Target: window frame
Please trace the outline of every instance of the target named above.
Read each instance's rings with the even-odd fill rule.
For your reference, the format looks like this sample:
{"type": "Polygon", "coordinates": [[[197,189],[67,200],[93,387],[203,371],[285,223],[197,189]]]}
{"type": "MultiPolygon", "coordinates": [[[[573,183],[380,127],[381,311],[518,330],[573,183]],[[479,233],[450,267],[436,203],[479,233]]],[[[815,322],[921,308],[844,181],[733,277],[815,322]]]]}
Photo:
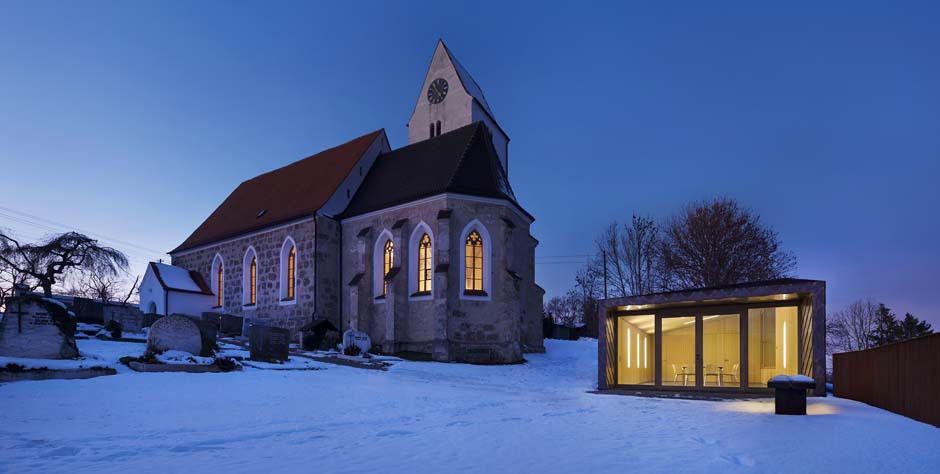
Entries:
{"type": "Polygon", "coordinates": [[[460,287],[458,293],[460,299],[466,300],[489,301],[492,299],[492,278],[493,273],[492,256],[492,239],[486,227],[478,219],[474,219],[464,227],[460,234],[459,246],[460,250],[459,262],[460,270],[460,287]],[[482,249],[482,291],[466,289],[466,277],[467,273],[466,262],[467,240],[470,234],[475,231],[480,236],[482,249]]]}
{"type": "Polygon", "coordinates": [[[377,304],[381,304],[385,302],[385,298],[387,294],[387,286],[385,282],[386,273],[383,271],[385,263],[384,259],[385,243],[389,241],[393,241],[392,264],[393,269],[397,266],[395,258],[400,258],[399,253],[394,251],[394,239],[392,234],[388,229],[384,229],[375,240],[373,248],[372,261],[373,289],[373,302],[377,304]]]}
{"type": "Polygon", "coordinates": [[[434,278],[436,258],[435,253],[436,245],[434,232],[426,222],[422,221],[417,224],[411,234],[409,239],[408,254],[408,282],[409,300],[414,301],[420,301],[433,299],[434,278]],[[420,291],[421,261],[422,263],[421,246],[421,241],[426,234],[430,241],[430,247],[428,257],[428,288],[424,291],[420,291]]]}
{"type": "Polygon", "coordinates": [[[220,309],[224,307],[224,278],[225,274],[224,265],[224,260],[221,255],[218,253],[214,256],[210,271],[211,288],[216,297],[216,305],[211,309],[220,309]]]}
{"type": "Polygon", "coordinates": [[[296,242],[291,236],[286,236],[280,250],[279,259],[278,288],[279,305],[289,305],[296,304],[297,298],[297,268],[298,254],[296,242]],[[291,275],[291,254],[293,254],[293,275],[291,275]],[[293,294],[290,293],[293,288],[293,294]]]}
{"type": "Polygon", "coordinates": [[[257,307],[257,272],[258,264],[257,253],[253,246],[249,246],[245,253],[243,260],[242,291],[242,305],[243,309],[253,309],[257,307]]]}

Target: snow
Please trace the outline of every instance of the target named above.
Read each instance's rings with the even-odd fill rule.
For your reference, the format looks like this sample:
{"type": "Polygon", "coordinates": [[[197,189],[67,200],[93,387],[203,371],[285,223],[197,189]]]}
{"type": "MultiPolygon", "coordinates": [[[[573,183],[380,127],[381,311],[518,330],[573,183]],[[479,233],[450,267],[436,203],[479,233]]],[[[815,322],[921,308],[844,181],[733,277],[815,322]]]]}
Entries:
{"type": "MultiPolygon", "coordinates": [[[[528,364],[492,366],[396,361],[387,372],[323,364],[324,370],[279,371],[250,369],[220,374],[140,373],[119,369],[118,375],[91,379],[22,382],[0,385],[0,400],[7,409],[0,410],[0,472],[61,473],[271,472],[388,473],[503,472],[535,473],[710,472],[933,472],[940,461],[940,429],[850,400],[809,398],[807,416],[776,416],[771,399],[718,402],[594,394],[597,355],[595,341],[546,341],[547,354],[527,354],[528,364]]],[[[89,340],[79,342],[82,351],[103,359],[142,353],[144,344],[89,340]]]]}
{"type": "Polygon", "coordinates": [[[181,290],[202,292],[202,289],[195,283],[190,275],[189,271],[183,268],[161,263],[153,263],[157,268],[159,272],[160,278],[168,288],[181,290]]]}
{"type": "Polygon", "coordinates": [[[195,365],[210,365],[214,363],[215,359],[212,357],[202,357],[191,354],[188,352],[176,350],[170,350],[157,355],[156,354],[156,359],[166,364],[195,365]]]}
{"type": "Polygon", "coordinates": [[[44,297],[43,296],[42,301],[59,306],[62,310],[67,310],[67,306],[62,302],[52,298],[44,297]]]}
{"type": "Polygon", "coordinates": [[[815,383],[814,379],[810,377],[805,375],[800,374],[798,375],[777,375],[771,378],[768,382],[786,382],[809,383],[815,383]]]}

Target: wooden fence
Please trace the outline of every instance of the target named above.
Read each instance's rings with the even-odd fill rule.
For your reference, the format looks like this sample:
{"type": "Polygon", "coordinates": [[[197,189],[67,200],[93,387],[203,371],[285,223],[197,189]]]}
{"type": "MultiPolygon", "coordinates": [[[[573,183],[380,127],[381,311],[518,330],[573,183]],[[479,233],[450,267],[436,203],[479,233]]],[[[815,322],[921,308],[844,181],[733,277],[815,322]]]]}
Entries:
{"type": "Polygon", "coordinates": [[[856,400],[900,414],[936,426],[940,426],[940,332],[931,335],[867,350],[833,354],[833,389],[836,396],[856,400]]]}

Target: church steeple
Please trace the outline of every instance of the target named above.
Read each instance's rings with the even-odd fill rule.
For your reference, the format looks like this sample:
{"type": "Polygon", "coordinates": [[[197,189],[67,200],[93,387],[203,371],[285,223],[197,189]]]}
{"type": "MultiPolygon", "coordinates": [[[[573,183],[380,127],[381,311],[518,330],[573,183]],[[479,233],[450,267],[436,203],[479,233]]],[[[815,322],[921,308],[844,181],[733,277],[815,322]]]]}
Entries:
{"type": "Polygon", "coordinates": [[[487,126],[504,169],[508,173],[508,146],[509,138],[498,124],[481,88],[449,50],[441,39],[437,44],[412,115],[408,123],[409,133],[409,144],[428,139],[477,121],[483,121],[487,126]]]}

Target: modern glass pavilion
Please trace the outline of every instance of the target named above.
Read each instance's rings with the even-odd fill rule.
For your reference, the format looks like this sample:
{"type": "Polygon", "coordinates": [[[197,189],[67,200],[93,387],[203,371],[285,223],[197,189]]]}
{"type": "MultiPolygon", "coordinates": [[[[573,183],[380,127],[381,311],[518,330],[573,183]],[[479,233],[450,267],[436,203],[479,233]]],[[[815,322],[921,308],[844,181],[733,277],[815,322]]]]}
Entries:
{"type": "Polygon", "coordinates": [[[603,300],[599,308],[598,384],[599,390],[618,389],[665,391],[733,392],[767,392],[767,380],[776,375],[808,375],[816,380],[815,395],[825,395],[825,282],[817,280],[779,279],[768,281],[603,300]]]}

